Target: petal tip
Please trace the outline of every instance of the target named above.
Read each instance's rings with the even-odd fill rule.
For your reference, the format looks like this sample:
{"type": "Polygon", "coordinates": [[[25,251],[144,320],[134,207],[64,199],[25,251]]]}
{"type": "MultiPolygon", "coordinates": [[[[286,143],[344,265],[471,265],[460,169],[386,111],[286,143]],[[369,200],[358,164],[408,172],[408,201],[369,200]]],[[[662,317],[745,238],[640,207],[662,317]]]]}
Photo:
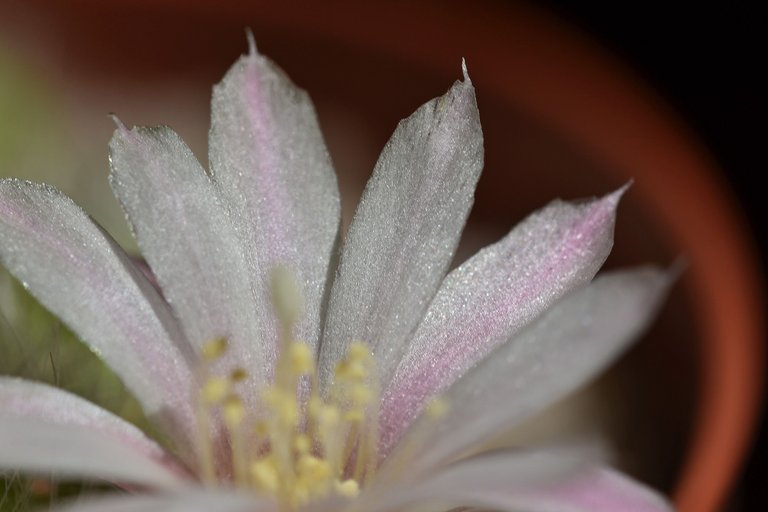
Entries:
{"type": "Polygon", "coordinates": [[[462,58],[461,64],[463,77],[465,82],[471,86],[472,82],[469,76],[468,69],[465,58],[462,58]]]}
{"type": "Polygon", "coordinates": [[[619,188],[603,197],[603,200],[607,202],[615,208],[629,188],[634,184],[634,180],[630,178],[630,180],[619,188]]]}
{"type": "Polygon", "coordinates": [[[256,44],[254,35],[252,29],[246,26],[245,31],[248,47],[248,56],[253,57],[258,55],[257,45],[256,44]]]}
{"type": "Polygon", "coordinates": [[[121,133],[126,133],[130,131],[121,120],[117,115],[116,113],[112,112],[111,112],[106,115],[114,122],[116,126],[118,131],[123,132],[121,133]]]}

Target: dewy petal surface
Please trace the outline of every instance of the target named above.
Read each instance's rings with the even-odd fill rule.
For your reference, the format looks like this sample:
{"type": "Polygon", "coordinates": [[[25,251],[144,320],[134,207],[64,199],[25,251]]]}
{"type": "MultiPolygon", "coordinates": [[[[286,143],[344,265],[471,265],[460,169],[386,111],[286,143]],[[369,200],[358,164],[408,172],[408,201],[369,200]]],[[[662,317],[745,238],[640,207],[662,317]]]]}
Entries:
{"type": "Polygon", "coordinates": [[[505,342],[569,291],[591,281],[612,249],[616,207],[624,188],[600,199],[579,203],[555,201],[531,215],[517,226],[502,240],[482,250],[446,277],[408,347],[394,377],[385,391],[382,406],[382,450],[386,454],[405,429],[418,415],[425,401],[440,392],[493,349],[505,342]]]}
{"type": "Polygon", "coordinates": [[[589,285],[568,295],[530,326],[493,352],[449,388],[444,396],[449,409],[438,421],[423,415],[404,436],[384,465],[393,467],[408,466],[410,476],[468,454],[479,443],[498,435],[583,384],[618,356],[651,320],[668,287],[670,278],[667,273],[647,266],[635,270],[603,274],[589,285]],[[424,435],[429,435],[430,443],[424,442],[424,435]]]}
{"type": "Polygon", "coordinates": [[[191,440],[194,416],[189,395],[192,385],[189,363],[191,352],[166,304],[112,239],[91,220],[86,213],[65,196],[51,187],[13,179],[0,180],[0,257],[3,263],[41,303],[64,321],[85,342],[106,361],[138,399],[149,416],[165,429],[166,433],[181,444],[191,440]]]}
{"type": "Polygon", "coordinates": [[[590,466],[581,458],[574,457],[575,452],[549,450],[538,453],[497,453],[466,460],[438,471],[419,481],[393,486],[388,491],[369,500],[368,512],[381,512],[423,507],[448,510],[458,507],[468,507],[515,512],[519,511],[540,512],[671,512],[672,508],[666,500],[640,483],[635,482],[610,469],[590,466]]]}
{"type": "Polygon", "coordinates": [[[228,208],[245,251],[251,284],[262,326],[274,324],[274,314],[270,306],[269,276],[273,268],[280,266],[290,269],[301,284],[305,303],[304,313],[293,335],[316,348],[319,341],[322,310],[332,253],[339,233],[340,207],[336,179],[311,101],[306,92],[296,87],[276,65],[256,51],[252,41],[250,54],[240,58],[213,91],[212,110],[212,126],[209,139],[211,170],[216,187],[228,208]]]}
{"type": "Polygon", "coordinates": [[[77,396],[45,384],[9,377],[0,377],[0,470],[23,471],[112,481],[122,483],[134,483],[156,488],[177,487],[185,480],[183,473],[162,448],[132,425],[109,412],[77,396]]]}
{"type": "MultiPolygon", "coordinates": [[[[127,129],[120,124],[110,143],[111,185],[126,212],[144,256],[157,277],[164,294],[172,305],[190,342],[197,348],[214,339],[222,337],[227,339],[231,348],[221,363],[229,371],[236,365],[247,369],[251,378],[242,385],[254,386],[264,382],[267,373],[264,334],[255,311],[253,296],[248,281],[248,271],[234,227],[208,176],[179,136],[167,127],[127,129]]],[[[255,393],[245,393],[247,397],[255,397],[255,393]]]]}
{"type": "Polygon", "coordinates": [[[319,367],[322,382],[328,383],[333,366],[351,341],[360,340],[370,344],[380,367],[384,372],[399,360],[403,343],[416,326],[433,296],[450,263],[472,202],[475,188],[483,163],[482,135],[473,86],[467,76],[444,95],[425,104],[399,125],[383,150],[365,190],[348,233],[330,299],[328,316],[322,342],[319,367]]]}

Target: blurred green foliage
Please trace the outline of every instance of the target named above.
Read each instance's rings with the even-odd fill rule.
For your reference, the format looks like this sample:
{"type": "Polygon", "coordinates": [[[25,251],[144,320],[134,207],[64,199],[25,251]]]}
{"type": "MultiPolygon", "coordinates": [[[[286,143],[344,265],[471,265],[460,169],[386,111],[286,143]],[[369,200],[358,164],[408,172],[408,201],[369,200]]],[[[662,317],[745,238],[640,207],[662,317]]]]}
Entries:
{"type": "MultiPolygon", "coordinates": [[[[16,376],[48,383],[79,395],[109,410],[135,424],[151,435],[153,431],[135,398],[130,394],[117,376],[84,344],[64,325],[43,307],[3,270],[0,274],[0,374],[16,376]]],[[[49,479],[28,479],[18,475],[13,475],[0,482],[0,512],[25,510],[76,494],[82,490],[84,484],[52,485],[56,480],[55,474],[49,479]]]]}
{"type": "Polygon", "coordinates": [[[42,79],[18,57],[0,46],[0,176],[6,176],[23,174],[31,179],[39,179],[57,172],[50,165],[60,160],[71,144],[67,131],[61,122],[62,116],[54,93],[49,88],[46,81],[42,79]]]}
{"type": "MultiPolygon", "coordinates": [[[[33,298],[4,269],[0,268],[0,375],[10,375],[48,383],[79,395],[130,421],[149,434],[154,434],[138,403],[126,389],[118,377],[84,344],[64,325],[33,298]]],[[[54,181],[61,185],[77,178],[64,170],[78,167],[71,162],[75,150],[55,93],[46,82],[20,58],[0,44],[0,176],[18,176],[37,181],[54,181]]],[[[17,474],[0,475],[0,512],[34,510],[76,495],[86,489],[90,492],[109,488],[105,485],[80,482],[60,481],[56,475],[37,475],[33,477],[17,474]]]]}

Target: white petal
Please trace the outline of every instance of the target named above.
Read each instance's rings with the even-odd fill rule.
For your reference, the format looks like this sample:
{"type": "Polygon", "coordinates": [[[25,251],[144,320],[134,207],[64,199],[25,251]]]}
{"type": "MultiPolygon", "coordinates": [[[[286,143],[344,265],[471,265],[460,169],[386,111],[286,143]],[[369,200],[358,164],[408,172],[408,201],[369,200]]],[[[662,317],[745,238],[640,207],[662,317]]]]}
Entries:
{"type": "Polygon", "coordinates": [[[188,489],[181,492],[170,494],[117,495],[103,498],[81,498],[68,506],[57,508],[57,512],[209,512],[267,512],[277,510],[274,502],[259,499],[251,494],[197,489],[188,489]]]}
{"type": "Polygon", "coordinates": [[[68,392],[44,384],[8,377],[0,377],[0,471],[7,470],[106,480],[114,482],[139,484],[157,488],[177,487],[186,480],[185,474],[163,449],[132,425],[109,412],[68,392]]]}
{"type": "Polygon", "coordinates": [[[264,325],[273,324],[274,314],[270,308],[269,277],[272,269],[278,266],[289,268],[301,282],[305,305],[304,314],[295,331],[295,336],[315,347],[319,341],[322,303],[325,296],[332,253],[339,232],[340,208],[336,179],[311,101],[305,91],[297,88],[279,68],[266,58],[258,54],[252,44],[250,54],[241,58],[214,89],[212,104],[212,126],[209,139],[211,170],[215,184],[232,215],[233,222],[245,250],[252,290],[258,299],[255,309],[264,317],[259,320],[264,325]]]}
{"type": "Polygon", "coordinates": [[[422,481],[406,481],[389,486],[383,485],[360,497],[367,502],[366,510],[370,512],[410,509],[448,509],[468,507],[506,511],[557,512],[671,512],[672,507],[662,496],[613,470],[580,464],[573,453],[548,452],[539,453],[511,454],[494,454],[460,462],[427,477],[422,481]]]}
{"type": "Polygon", "coordinates": [[[382,152],[356,212],[345,243],[338,272],[332,290],[320,356],[321,377],[327,384],[334,363],[340,359],[350,341],[360,340],[370,344],[380,365],[385,368],[397,362],[401,356],[403,343],[416,326],[451,262],[460,234],[473,201],[474,189],[482,167],[483,156],[482,137],[473,86],[466,77],[463,82],[456,82],[446,95],[428,102],[400,123],[382,152]]]}
{"type": "Polygon", "coordinates": [[[591,470],[578,473],[569,478],[540,489],[533,489],[525,499],[525,507],[533,512],[673,512],[673,507],[663,496],[651,489],[609,468],[592,468],[591,470]]]}
{"type": "Polygon", "coordinates": [[[164,301],[111,238],[68,198],[51,187],[10,179],[0,181],[0,256],[5,265],[41,303],[59,317],[115,371],[140,402],[148,415],[165,427],[168,434],[176,438],[190,439],[192,434],[188,429],[194,418],[189,398],[191,379],[189,364],[191,351],[164,301]]]}
{"type": "MultiPolygon", "coordinates": [[[[244,385],[256,386],[266,378],[268,340],[263,337],[248,280],[248,271],[234,227],[225,209],[218,199],[212,182],[184,142],[168,127],[126,129],[120,124],[110,143],[112,172],[110,182],[132,225],[142,252],[179,319],[189,341],[197,348],[218,337],[227,338],[231,348],[222,364],[222,371],[237,365],[248,370],[250,378],[244,385]]],[[[249,398],[256,393],[245,393],[249,398]]]]}
{"type": "Polygon", "coordinates": [[[624,188],[603,198],[579,204],[556,201],[528,217],[499,242],[484,249],[446,277],[417,330],[383,398],[382,411],[383,438],[382,449],[385,454],[418,415],[425,401],[445,388],[493,349],[506,341],[568,292],[589,282],[598,271],[612,247],[616,207],[624,188]]]}
{"type": "Polygon", "coordinates": [[[592,284],[570,294],[529,327],[492,353],[449,388],[444,397],[449,411],[438,420],[423,415],[405,435],[385,464],[405,464],[401,458],[407,459],[410,471],[417,473],[424,469],[440,465],[468,453],[478,444],[508,429],[583,384],[617,357],[650,322],[667,289],[670,278],[668,274],[652,268],[642,268],[634,270],[601,275],[592,284]],[[429,436],[431,443],[424,443],[425,436],[429,436]]]}
{"type": "MultiPolygon", "coordinates": [[[[452,490],[464,495],[474,492],[483,492],[516,489],[550,484],[588,466],[596,457],[596,451],[584,446],[571,446],[537,450],[507,450],[477,456],[440,469],[421,478],[412,476],[407,466],[400,468],[389,467],[364,490],[361,499],[370,502],[373,509],[398,509],[404,506],[443,496],[452,490]]],[[[444,504],[446,510],[458,506],[470,506],[471,503],[449,503],[444,504]]]]}

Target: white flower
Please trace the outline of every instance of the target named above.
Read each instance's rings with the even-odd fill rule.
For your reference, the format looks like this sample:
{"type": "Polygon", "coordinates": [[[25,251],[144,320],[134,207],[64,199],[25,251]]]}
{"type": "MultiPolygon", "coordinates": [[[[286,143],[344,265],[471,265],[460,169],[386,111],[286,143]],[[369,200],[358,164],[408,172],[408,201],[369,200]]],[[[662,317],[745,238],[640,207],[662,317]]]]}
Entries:
{"type": "Polygon", "coordinates": [[[381,154],[340,252],[339,199],[334,173],[308,96],[252,46],[213,91],[209,174],[169,127],[126,129],[120,122],[110,145],[111,183],[162,292],[162,296],[110,237],[67,197],[50,187],[12,179],[0,180],[0,259],[34,296],[67,324],[122,378],[164,437],[164,448],[127,422],[74,395],[43,384],[0,376],[0,469],[106,480],[147,491],[79,505],[76,510],[123,511],[155,510],[246,511],[283,509],[388,511],[428,506],[543,511],[653,511],[670,509],[660,496],[614,471],[583,460],[579,450],[558,448],[477,454],[481,443],[517,424],[580,385],[613,360],[648,323],[669,281],[664,271],[642,268],[594,277],[610,250],[616,205],[623,190],[580,204],[554,201],[446,276],[471,203],[483,160],[482,136],[473,88],[468,76],[401,122],[381,154]]]}

